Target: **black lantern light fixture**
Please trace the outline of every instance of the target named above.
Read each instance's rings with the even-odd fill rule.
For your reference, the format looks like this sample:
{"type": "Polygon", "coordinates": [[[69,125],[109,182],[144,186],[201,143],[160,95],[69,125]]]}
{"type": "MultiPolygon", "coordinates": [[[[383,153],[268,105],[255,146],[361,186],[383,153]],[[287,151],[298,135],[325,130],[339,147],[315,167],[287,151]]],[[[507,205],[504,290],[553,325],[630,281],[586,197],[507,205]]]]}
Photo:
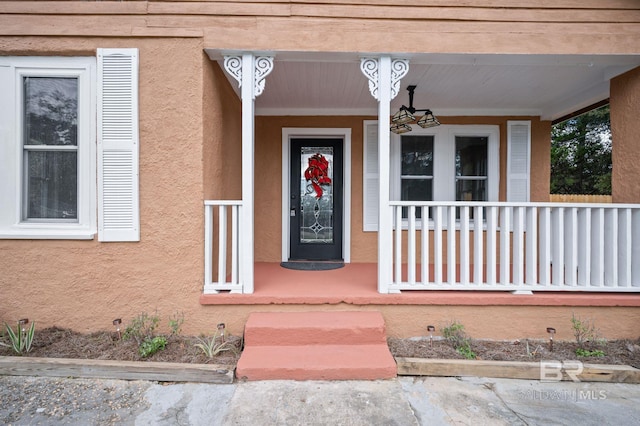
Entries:
{"type": "Polygon", "coordinates": [[[419,112],[424,112],[424,115],[418,119],[416,124],[423,128],[428,128],[440,125],[440,123],[430,109],[416,109],[413,105],[413,98],[416,85],[411,85],[407,87],[409,94],[409,106],[402,105],[399,110],[392,116],[391,121],[390,131],[397,134],[401,134],[409,132],[413,129],[407,124],[416,120],[414,113],[419,112]]]}

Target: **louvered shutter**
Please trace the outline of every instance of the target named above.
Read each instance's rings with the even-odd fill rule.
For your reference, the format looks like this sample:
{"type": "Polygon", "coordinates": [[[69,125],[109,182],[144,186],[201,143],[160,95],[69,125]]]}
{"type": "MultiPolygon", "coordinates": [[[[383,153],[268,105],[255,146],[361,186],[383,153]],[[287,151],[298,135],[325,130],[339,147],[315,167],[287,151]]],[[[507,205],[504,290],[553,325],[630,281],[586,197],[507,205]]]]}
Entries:
{"type": "Polygon", "coordinates": [[[378,231],[378,226],[379,199],[378,190],[379,185],[378,168],[378,125],[377,121],[364,121],[364,128],[363,155],[363,231],[378,231]]]}
{"type": "Polygon", "coordinates": [[[140,241],[139,216],[139,179],[138,92],[138,49],[98,49],[98,231],[99,241],[140,241]]]}
{"type": "Polygon", "coordinates": [[[507,121],[508,132],[507,143],[507,201],[512,202],[529,202],[530,184],[530,155],[531,125],[531,121],[507,121]]]}

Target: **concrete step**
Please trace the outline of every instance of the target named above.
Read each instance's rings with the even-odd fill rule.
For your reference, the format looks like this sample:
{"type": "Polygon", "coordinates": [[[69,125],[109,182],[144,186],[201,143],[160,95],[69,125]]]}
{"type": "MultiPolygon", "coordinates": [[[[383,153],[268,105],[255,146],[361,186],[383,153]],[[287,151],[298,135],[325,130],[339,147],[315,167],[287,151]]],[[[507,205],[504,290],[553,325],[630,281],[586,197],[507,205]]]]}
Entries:
{"type": "Polygon", "coordinates": [[[283,346],[329,344],[386,344],[385,325],[382,315],[378,312],[293,312],[271,313],[255,313],[251,314],[246,324],[244,337],[246,346],[251,345],[283,346]]]}
{"type": "Polygon", "coordinates": [[[245,347],[236,369],[236,378],[250,380],[370,380],[394,378],[397,373],[396,364],[386,345],[350,345],[316,345],[294,346],[261,346],[245,347]]]}
{"type": "Polygon", "coordinates": [[[236,376],[241,379],[252,380],[365,380],[382,379],[396,377],[397,368],[386,342],[384,321],[380,312],[337,312],[252,313],[246,324],[244,341],[245,347],[236,368],[236,376]]]}

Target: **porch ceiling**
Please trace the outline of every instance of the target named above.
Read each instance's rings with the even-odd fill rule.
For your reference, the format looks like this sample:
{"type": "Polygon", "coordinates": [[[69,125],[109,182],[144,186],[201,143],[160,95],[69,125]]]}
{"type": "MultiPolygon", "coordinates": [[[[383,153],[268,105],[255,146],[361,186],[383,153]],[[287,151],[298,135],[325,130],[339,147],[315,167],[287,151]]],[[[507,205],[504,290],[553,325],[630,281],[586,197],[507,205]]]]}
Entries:
{"type": "MultiPolygon", "coordinates": [[[[409,73],[402,81],[400,94],[391,102],[392,111],[409,102],[407,85],[417,85],[413,104],[418,108],[431,108],[437,116],[470,115],[538,115],[547,120],[552,120],[609,97],[609,79],[640,65],[640,55],[493,55],[459,54],[424,54],[401,56],[410,59],[409,73]]],[[[274,70],[267,78],[264,93],[256,99],[256,115],[377,115],[377,104],[369,93],[367,80],[360,70],[360,53],[345,53],[276,52],[274,70]]],[[[206,51],[212,59],[218,61],[224,70],[221,51],[206,51]]],[[[237,83],[228,75],[232,85],[239,95],[237,83]]]]}

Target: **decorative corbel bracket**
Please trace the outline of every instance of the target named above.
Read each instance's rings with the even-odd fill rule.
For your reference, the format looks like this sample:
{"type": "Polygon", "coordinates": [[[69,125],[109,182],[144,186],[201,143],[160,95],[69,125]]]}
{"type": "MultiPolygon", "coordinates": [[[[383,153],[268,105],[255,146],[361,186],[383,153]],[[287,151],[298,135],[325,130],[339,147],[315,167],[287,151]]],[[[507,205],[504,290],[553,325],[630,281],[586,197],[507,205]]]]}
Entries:
{"type": "MultiPolygon", "coordinates": [[[[273,70],[274,62],[274,58],[270,56],[260,56],[256,57],[252,55],[253,62],[254,84],[252,96],[254,99],[262,94],[264,90],[266,77],[273,70]]],[[[238,83],[238,87],[242,87],[243,60],[243,56],[224,56],[224,68],[238,83]]]]}
{"type": "MultiPolygon", "coordinates": [[[[369,81],[369,89],[371,94],[376,100],[380,101],[379,94],[379,67],[380,62],[379,58],[361,58],[361,71],[366,76],[369,81]]],[[[391,62],[391,99],[395,98],[399,92],[401,79],[408,73],[409,67],[409,61],[406,59],[393,59],[391,62]]]]}

